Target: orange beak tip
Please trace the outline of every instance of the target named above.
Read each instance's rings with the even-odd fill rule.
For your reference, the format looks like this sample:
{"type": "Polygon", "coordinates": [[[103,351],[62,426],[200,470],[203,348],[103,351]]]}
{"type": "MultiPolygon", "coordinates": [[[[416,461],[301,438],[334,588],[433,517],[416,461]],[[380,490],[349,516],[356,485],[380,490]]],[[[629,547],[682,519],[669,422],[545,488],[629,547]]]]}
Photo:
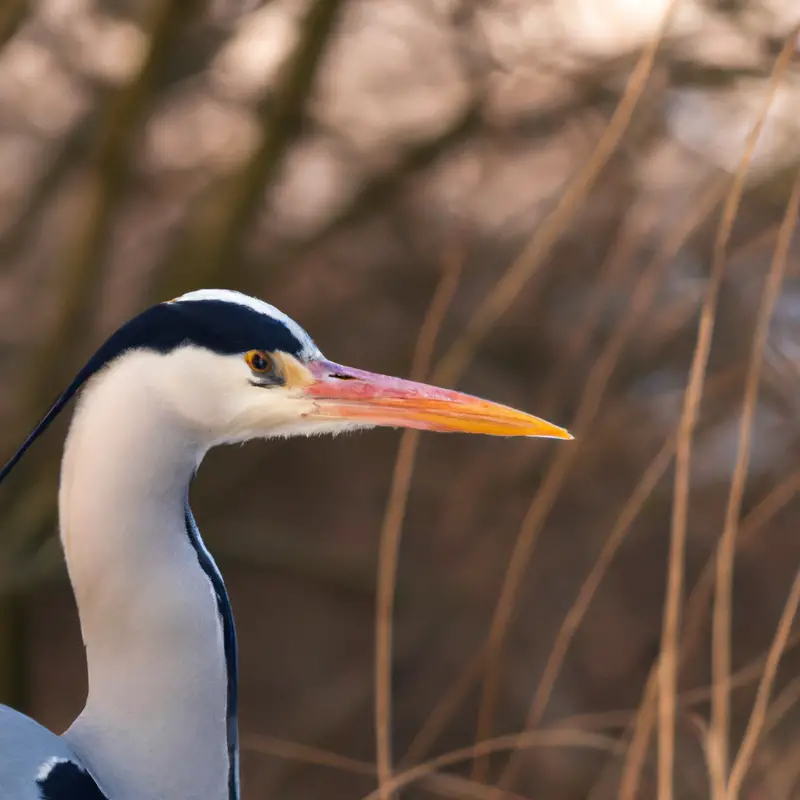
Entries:
{"type": "Polygon", "coordinates": [[[540,438],[555,439],[564,441],[569,440],[574,440],[575,437],[567,430],[558,426],[544,421],[542,421],[536,425],[536,429],[532,432],[527,434],[523,434],[525,438],[540,438]]]}
{"type": "Polygon", "coordinates": [[[563,440],[574,440],[575,438],[570,432],[564,429],[563,431],[543,436],[540,434],[532,434],[527,438],[549,438],[563,440]]]}

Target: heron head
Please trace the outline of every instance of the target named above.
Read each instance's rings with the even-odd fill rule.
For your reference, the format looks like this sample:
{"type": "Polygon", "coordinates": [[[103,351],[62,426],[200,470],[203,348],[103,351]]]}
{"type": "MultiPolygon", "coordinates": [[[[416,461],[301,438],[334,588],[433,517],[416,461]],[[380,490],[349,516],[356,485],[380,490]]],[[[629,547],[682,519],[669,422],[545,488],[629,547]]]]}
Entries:
{"type": "Polygon", "coordinates": [[[445,432],[483,433],[492,435],[572,438],[566,430],[529,414],[458,392],[344,366],[326,359],[308,334],[293,320],[269,304],[236,292],[225,290],[200,290],[152,307],[127,322],[100,347],[0,472],[1,481],[33,442],[84,385],[112,381],[126,402],[136,402],[125,396],[128,387],[142,387],[176,422],[189,427],[201,448],[267,437],[333,433],[358,428],[385,426],[445,432]]]}
{"type": "Polygon", "coordinates": [[[415,428],[429,431],[480,433],[505,436],[533,436],[572,438],[565,430],[529,414],[454,391],[344,366],[326,359],[310,337],[296,322],[265,302],[231,291],[205,290],[189,293],[161,306],[179,328],[184,328],[184,339],[163,353],[160,387],[165,399],[187,420],[207,431],[215,443],[241,441],[258,437],[308,435],[377,426],[415,428]]]}

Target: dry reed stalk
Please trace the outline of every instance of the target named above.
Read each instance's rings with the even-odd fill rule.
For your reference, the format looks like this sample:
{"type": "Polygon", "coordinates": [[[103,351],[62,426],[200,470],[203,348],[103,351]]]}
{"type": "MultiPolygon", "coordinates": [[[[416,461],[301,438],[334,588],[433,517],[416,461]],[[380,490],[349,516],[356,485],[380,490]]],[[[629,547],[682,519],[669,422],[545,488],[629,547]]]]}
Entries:
{"type": "Polygon", "coordinates": [[[800,570],[795,576],[776,631],[764,671],[757,692],[756,697],[740,748],[732,766],[726,794],[726,800],[738,800],[742,785],[756,749],[767,715],[768,706],[778,667],[800,604],[800,570]]]}
{"type": "MultiPolygon", "coordinates": [[[[242,746],[244,750],[298,764],[328,768],[355,775],[374,776],[376,771],[375,766],[368,762],[341,755],[331,751],[287,740],[265,736],[250,734],[243,737],[242,746]]],[[[455,798],[459,800],[485,800],[489,792],[489,788],[458,775],[442,773],[432,773],[420,779],[424,789],[439,796],[455,798]]],[[[512,795],[506,800],[525,800],[524,798],[512,795]]]]}
{"type": "MultiPolygon", "coordinates": [[[[676,456],[676,469],[667,586],[657,685],[659,737],[658,754],[658,800],[671,800],[673,789],[674,738],[678,655],[678,641],[683,584],[683,560],[687,531],[691,446],[702,397],[716,311],[716,303],[726,261],[726,250],[741,197],[750,160],[780,78],[788,67],[790,44],[788,39],[772,70],[769,90],[764,106],[748,139],[731,188],[727,196],[714,244],[710,277],[705,300],[701,310],[697,341],[693,356],[679,429],[676,456]]],[[[620,800],[634,800],[649,738],[641,733],[637,723],[620,787],[620,800]]],[[[715,792],[720,789],[719,775],[712,780],[715,792]]],[[[717,763],[724,765],[726,760],[721,753],[717,763]]],[[[646,691],[645,704],[654,690],[646,691]]]]}
{"type": "MultiPolygon", "coordinates": [[[[787,477],[767,494],[749,513],[743,521],[737,541],[737,547],[748,543],[787,505],[800,489],[800,471],[787,477]]],[[[681,638],[680,663],[684,662],[688,654],[699,642],[706,610],[713,588],[715,559],[713,553],[706,563],[686,603],[686,622],[681,638]]],[[[655,721],[655,707],[657,696],[659,665],[657,661],[649,673],[638,710],[633,712],[634,720],[632,725],[633,735],[631,747],[635,744],[641,760],[632,767],[641,772],[649,738],[655,721]]],[[[590,719],[595,715],[581,715],[576,717],[570,717],[568,721],[576,723],[582,719],[590,719]]],[[[706,701],[711,698],[711,686],[704,688],[706,701]]]]}
{"type": "MultiPolygon", "coordinates": [[[[567,728],[594,731],[609,731],[627,727],[638,712],[636,708],[632,708],[569,715],[549,725],[549,729],[567,728]]],[[[764,732],[773,729],[800,698],[800,677],[789,682],[770,708],[764,728],[764,732]]],[[[730,683],[731,689],[744,689],[758,680],[762,674],[769,655],[769,650],[747,663],[732,675],[730,683]]],[[[696,706],[708,703],[714,688],[709,684],[689,689],[679,695],[680,707],[687,712],[696,706]]],[[[784,652],[800,644],[800,632],[788,637],[784,652]]]]}
{"type": "MultiPolygon", "coordinates": [[[[431,713],[404,757],[403,764],[413,763],[428,750],[457,710],[480,676],[480,671],[486,659],[485,643],[473,656],[445,695],[431,713]]],[[[651,264],[644,271],[650,277],[645,281],[646,287],[640,290],[652,295],[657,289],[663,270],[691,234],[713,210],[723,195],[724,183],[720,181],[713,183],[702,192],[696,203],[691,206],[689,212],[666,238],[651,264]]],[[[622,239],[629,242],[624,249],[629,249],[632,233],[622,239]]],[[[622,256],[619,252],[612,262],[620,262],[622,256]]],[[[618,249],[624,248],[621,241],[618,249]]]]}
{"type": "MultiPolygon", "coordinates": [[[[392,792],[383,788],[392,780],[391,723],[392,718],[391,697],[393,618],[400,541],[419,439],[419,431],[407,430],[402,435],[394,468],[379,544],[377,593],[375,615],[376,637],[375,664],[375,716],[377,773],[381,800],[390,800],[392,792]]],[[[462,248],[455,244],[448,254],[441,279],[433,296],[421,327],[412,361],[411,379],[422,380],[428,370],[438,334],[459,282],[464,259],[462,248]]]]}
{"type": "Polygon", "coordinates": [[[766,282],[758,315],[746,380],[739,434],[739,443],[726,510],[723,531],[717,549],[715,568],[715,591],[713,608],[712,651],[713,690],[712,697],[712,733],[722,752],[714,761],[720,771],[713,771],[714,795],[717,800],[724,800],[730,796],[727,786],[729,719],[729,691],[732,644],[731,640],[733,577],[739,520],[747,477],[753,421],[757,403],[763,360],[771,318],[782,284],[789,241],[797,210],[797,184],[795,184],[790,202],[766,282]]]}
{"type": "MultiPolygon", "coordinates": [[[[463,371],[475,348],[520,293],[527,281],[543,262],[546,255],[573,217],[578,206],[584,201],[605,164],[616,149],[629,125],[634,111],[643,93],[654,66],[656,53],[672,19],[677,0],[670,1],[658,33],[644,49],[629,79],[624,93],[590,158],[572,181],[521,255],[499,281],[472,318],[463,334],[447,352],[435,370],[436,377],[450,383],[463,371]]],[[[486,677],[478,714],[476,738],[484,738],[491,730],[497,691],[498,651],[505,634],[504,618],[508,616],[514,596],[515,568],[509,565],[510,576],[506,583],[510,588],[498,602],[490,636],[490,646],[486,677]]],[[[527,560],[525,551],[530,551],[534,536],[532,532],[527,542],[520,535],[517,564],[527,560]]],[[[484,759],[476,762],[473,778],[480,780],[485,779],[489,762],[484,759]]],[[[540,502],[543,509],[550,499],[540,502]]],[[[529,529],[534,532],[537,525],[531,524],[529,529]]]]}
{"type": "MultiPolygon", "coordinates": [[[[594,596],[605,573],[639,512],[671,462],[675,442],[669,439],[650,463],[641,480],[624,506],[592,570],[585,580],[558,633],[545,666],[541,680],[527,714],[526,728],[536,727],[540,722],[570,643],[594,596]]],[[[597,365],[616,361],[635,327],[652,301],[665,269],[691,234],[713,209],[721,197],[722,185],[714,182],[690,208],[689,212],[665,240],[657,255],[643,273],[631,294],[631,310],[617,330],[598,360],[597,365]]],[[[516,774],[516,762],[513,756],[498,780],[499,787],[508,787],[516,774]]],[[[590,374],[585,395],[590,395],[593,382],[590,374]]]]}
{"type": "MultiPolygon", "coordinates": [[[[554,505],[578,452],[580,439],[588,433],[599,409],[609,381],[627,343],[647,310],[652,304],[664,268],[669,261],[670,248],[666,248],[647,268],[640,276],[631,293],[628,312],[617,327],[590,371],[586,381],[586,387],[571,427],[579,442],[559,450],[530,505],[521,526],[491,623],[488,639],[489,653],[487,673],[479,717],[479,723],[487,724],[491,719],[498,687],[502,646],[512,619],[523,577],[543,522],[554,505]]],[[[714,191],[702,194],[704,203],[714,196],[714,191]]],[[[670,239],[670,244],[683,240],[683,236],[670,239]]]]}
{"type": "Polygon", "coordinates": [[[766,713],[761,733],[762,739],[774,730],[785,718],[788,714],[800,701],[800,676],[796,676],[786,684],[769,707],[766,713]]]}
{"type": "Polygon", "coordinates": [[[607,161],[617,148],[630,123],[634,111],[644,91],[653,68],[657,51],[672,17],[677,0],[672,0],[665,14],[660,31],[642,52],[630,76],[625,91],[592,154],[570,182],[553,209],[543,220],[539,229],[522,252],[496,284],[471,318],[464,332],[445,353],[433,372],[434,380],[446,384],[455,382],[467,366],[475,349],[520,294],[526,283],[542,264],[547,254],[566,228],[577,210],[585,200],[607,161]]]}
{"type": "Polygon", "coordinates": [[[400,763],[402,767],[408,767],[419,761],[432,747],[436,740],[456,713],[467,695],[478,682],[485,662],[486,648],[484,644],[469,660],[466,666],[451,684],[447,692],[443,694],[410,744],[400,763]]]}
{"type": "MultiPolygon", "coordinates": [[[[400,762],[400,766],[408,766],[424,756],[454,714],[468,692],[478,680],[486,650],[480,648],[434,710],[400,762]]],[[[767,524],[792,498],[800,488],[800,472],[789,476],[771,491],[752,509],[743,522],[737,545],[745,544],[767,524]]],[[[552,726],[597,730],[627,727],[638,712],[635,708],[591,714],[573,715],[557,722],[552,726]]],[[[687,604],[687,616],[691,616],[691,609],[699,610],[706,605],[713,582],[713,559],[710,558],[687,604]]],[[[760,656],[740,669],[731,679],[731,688],[744,687],[757,678],[766,660],[766,656],[760,656]]],[[[704,686],[684,692],[679,699],[682,708],[707,702],[711,698],[712,687],[704,686]]],[[[765,723],[765,729],[771,729],[794,702],[788,686],[773,705],[774,721],[765,723]]],[[[683,635],[682,648],[685,653],[692,637],[688,629],[683,635]]],[[[794,690],[800,697],[800,680],[794,690]]],[[[800,639],[800,635],[791,640],[794,645],[800,639]]],[[[654,468],[652,462],[648,470],[654,468]]]]}
{"type": "MultiPolygon", "coordinates": [[[[669,562],[661,642],[661,662],[659,674],[658,800],[671,800],[673,793],[673,767],[675,740],[675,717],[678,662],[678,641],[683,590],[684,556],[688,527],[690,471],[692,442],[701,404],[716,315],[717,300],[725,269],[727,248],[743,191],[748,166],[762,129],[779,80],[788,67],[790,49],[786,44],[773,69],[767,98],[747,141],[744,152],[725,204],[715,240],[708,286],[700,317],[697,337],[679,429],[675,463],[675,484],[670,542],[669,562]]],[[[720,800],[719,791],[725,789],[718,772],[711,775],[712,795],[720,800]]],[[[711,732],[719,731],[722,718],[720,705],[715,702],[711,732]]],[[[710,763],[726,769],[727,759],[724,749],[710,763]]],[[[718,745],[724,748],[725,742],[717,736],[718,745]]]]}
{"type": "MultiPolygon", "coordinates": [[[[614,738],[580,730],[552,729],[548,730],[521,732],[493,738],[436,757],[424,763],[395,774],[388,787],[390,791],[395,791],[414,782],[418,781],[439,770],[495,753],[521,748],[585,748],[602,752],[615,752],[619,750],[619,742],[614,738]]],[[[380,800],[379,790],[375,789],[362,800],[380,800]]],[[[494,792],[494,787],[489,787],[490,795],[494,792]]]]}
{"type": "Polygon", "coordinates": [[[564,344],[563,355],[559,355],[552,377],[542,392],[540,412],[546,419],[553,415],[559,404],[571,369],[580,362],[595,337],[608,301],[615,287],[619,287],[624,282],[632,282],[631,270],[636,266],[635,254],[638,248],[652,230],[653,222],[651,213],[645,219],[633,209],[622,224],[616,238],[599,268],[599,275],[573,332],[564,344]]]}
{"type": "MultiPolygon", "coordinates": [[[[800,472],[789,476],[769,492],[743,519],[736,542],[736,548],[747,545],[767,524],[777,513],[784,508],[800,489],[800,472]]],[[[681,639],[681,661],[685,660],[687,652],[699,643],[706,611],[714,586],[715,558],[713,554],[706,563],[686,603],[685,624],[681,639]]]]}
{"type": "Polygon", "coordinates": [[[340,755],[327,750],[291,741],[257,734],[247,734],[242,736],[241,746],[243,750],[286,760],[311,765],[326,767],[360,775],[375,776],[375,766],[368,762],[340,755]]]}
{"type": "MultiPolygon", "coordinates": [[[[714,687],[718,687],[712,698],[712,727],[728,721],[730,699],[727,685],[730,674],[733,577],[738,521],[747,473],[752,425],[757,401],[763,357],[773,313],[783,282],[791,239],[797,221],[800,204],[800,171],[795,179],[768,273],[756,324],[743,404],[738,454],[731,486],[724,530],[718,547],[713,622],[714,687]],[[720,705],[717,714],[713,714],[715,705],[720,705]]],[[[736,800],[747,768],[752,757],[766,713],[766,709],[778,664],[788,638],[800,598],[800,573],[798,573],[783,612],[741,746],[732,768],[725,795],[728,800],[736,800]]],[[[728,738],[728,728],[718,727],[716,735],[728,738]]]]}

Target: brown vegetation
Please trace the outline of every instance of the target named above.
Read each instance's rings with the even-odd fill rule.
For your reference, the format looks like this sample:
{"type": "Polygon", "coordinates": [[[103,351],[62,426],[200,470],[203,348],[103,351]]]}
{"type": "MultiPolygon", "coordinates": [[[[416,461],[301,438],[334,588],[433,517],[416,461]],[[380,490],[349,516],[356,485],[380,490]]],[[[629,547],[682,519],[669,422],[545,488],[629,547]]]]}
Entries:
{"type": "MultiPolygon", "coordinates": [[[[255,798],[688,798],[789,800],[800,796],[800,728],[796,609],[800,602],[797,389],[800,73],[792,2],[445,0],[48,0],[37,3],[0,3],[0,449],[7,455],[104,335],[145,305],[202,286],[230,286],[265,298],[299,320],[332,359],[452,385],[530,410],[572,429],[574,444],[379,433],[346,438],[257,444],[211,455],[193,490],[198,520],[230,586],[241,641],[245,796],[255,798]]],[[[29,454],[0,492],[0,698],[60,730],[80,707],[85,687],[79,631],[55,533],[55,503],[63,422],[29,454]]]]}

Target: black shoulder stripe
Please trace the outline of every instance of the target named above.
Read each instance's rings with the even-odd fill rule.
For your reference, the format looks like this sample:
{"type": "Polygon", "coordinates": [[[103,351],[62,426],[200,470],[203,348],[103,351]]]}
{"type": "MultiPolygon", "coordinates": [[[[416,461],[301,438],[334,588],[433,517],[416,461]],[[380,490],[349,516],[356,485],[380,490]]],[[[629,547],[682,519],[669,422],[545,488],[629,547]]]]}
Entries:
{"type": "Polygon", "coordinates": [[[66,760],[58,760],[44,777],[36,781],[40,791],[41,800],[109,800],[88,772],[74,762],[66,760]]]}
{"type": "Polygon", "coordinates": [[[239,800],[239,751],[238,728],[238,665],[237,644],[233,614],[226,588],[219,569],[203,541],[189,505],[187,497],[185,505],[185,525],[188,538],[196,553],[201,568],[211,584],[216,600],[218,613],[222,630],[227,682],[226,706],[227,710],[228,792],[228,800],[239,800]]]}

